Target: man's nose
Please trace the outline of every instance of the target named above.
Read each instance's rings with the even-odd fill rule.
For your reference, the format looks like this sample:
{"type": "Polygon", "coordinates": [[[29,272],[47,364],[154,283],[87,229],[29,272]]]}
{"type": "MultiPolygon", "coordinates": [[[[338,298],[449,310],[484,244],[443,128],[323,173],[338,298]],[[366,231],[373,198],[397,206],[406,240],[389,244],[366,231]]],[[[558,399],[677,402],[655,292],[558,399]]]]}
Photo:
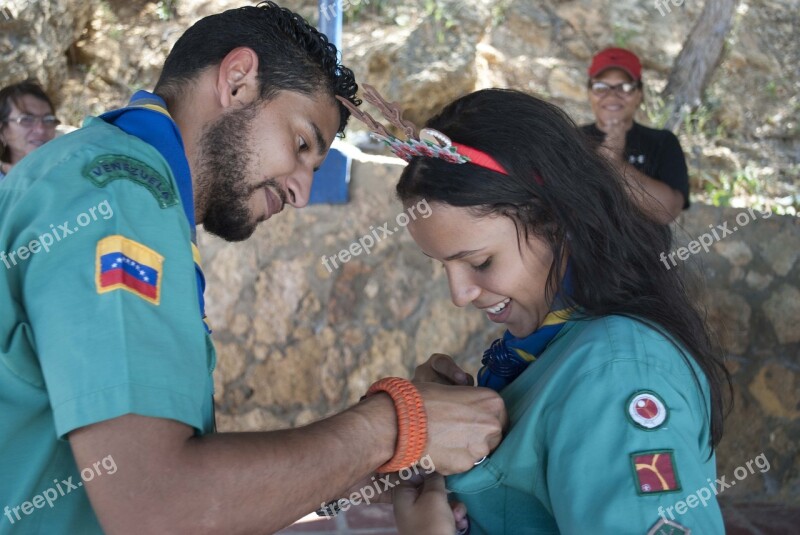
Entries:
{"type": "Polygon", "coordinates": [[[286,181],[287,194],[287,202],[296,208],[302,208],[308,204],[310,197],[310,192],[313,181],[313,169],[309,166],[303,166],[286,181]]]}

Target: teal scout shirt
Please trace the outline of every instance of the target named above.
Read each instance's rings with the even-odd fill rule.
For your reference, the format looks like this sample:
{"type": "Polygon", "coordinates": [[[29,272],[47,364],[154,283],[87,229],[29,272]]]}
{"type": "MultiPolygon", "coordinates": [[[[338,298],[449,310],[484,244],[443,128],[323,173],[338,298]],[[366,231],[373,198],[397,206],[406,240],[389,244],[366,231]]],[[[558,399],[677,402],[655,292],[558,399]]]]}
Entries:
{"type": "MultiPolygon", "coordinates": [[[[700,391],[690,369],[674,345],[657,331],[629,318],[613,316],[593,320],[569,322],[532,366],[501,392],[512,424],[507,435],[490,457],[469,472],[447,478],[447,487],[467,506],[472,534],[645,534],[660,522],[670,521],[703,535],[724,534],[721,514],[712,487],[716,478],[715,459],[709,447],[709,396],[707,383],[699,368],[691,361],[702,386],[700,391]],[[690,507],[675,505],[691,496],[690,507]]],[[[676,527],[666,525],[657,534],[681,533],[676,527]]]]}
{"type": "Polygon", "coordinates": [[[89,119],[84,128],[53,140],[16,166],[0,186],[0,509],[0,533],[92,534],[101,532],[83,487],[84,481],[113,476],[118,468],[112,450],[88,467],[77,466],[66,437],[74,429],[130,413],[180,421],[205,434],[213,429],[213,347],[204,327],[199,308],[190,230],[169,165],[154,147],[98,119],[89,119]]]}

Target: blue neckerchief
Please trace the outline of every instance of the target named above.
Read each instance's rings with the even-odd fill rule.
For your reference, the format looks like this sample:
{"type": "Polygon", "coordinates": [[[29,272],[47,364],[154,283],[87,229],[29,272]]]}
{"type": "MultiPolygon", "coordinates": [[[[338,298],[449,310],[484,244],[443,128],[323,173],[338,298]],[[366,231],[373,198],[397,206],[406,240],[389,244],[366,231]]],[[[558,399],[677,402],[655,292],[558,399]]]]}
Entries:
{"type": "MultiPolygon", "coordinates": [[[[541,354],[569,320],[572,310],[567,307],[559,292],[555,297],[550,311],[539,328],[531,334],[523,338],[516,338],[508,330],[504,333],[503,337],[494,341],[489,349],[485,351],[482,360],[483,367],[478,371],[478,386],[487,387],[499,392],[517,377],[541,354]]],[[[568,264],[562,284],[562,291],[564,295],[570,295],[572,291],[570,269],[568,264]]]]}
{"type": "Polygon", "coordinates": [[[179,129],[167,111],[165,102],[157,95],[144,91],[137,91],[131,98],[127,107],[107,112],[99,117],[105,121],[119,128],[128,134],[138,138],[154,147],[167,162],[175,178],[185,215],[190,227],[193,254],[197,284],[198,300],[206,331],[210,333],[210,328],[206,320],[204,298],[205,280],[196,243],[196,231],[193,193],[190,169],[179,129]]]}

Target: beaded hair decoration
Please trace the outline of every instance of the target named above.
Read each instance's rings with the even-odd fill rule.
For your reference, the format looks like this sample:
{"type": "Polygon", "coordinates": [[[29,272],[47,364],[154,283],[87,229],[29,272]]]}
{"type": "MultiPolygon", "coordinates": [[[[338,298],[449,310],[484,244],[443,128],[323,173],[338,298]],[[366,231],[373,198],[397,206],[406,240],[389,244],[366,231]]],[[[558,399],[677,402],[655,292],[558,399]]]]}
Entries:
{"type": "Polygon", "coordinates": [[[417,127],[410,121],[403,119],[401,106],[386,101],[374,87],[364,83],[363,99],[376,107],[389,122],[400,129],[407,139],[403,140],[393,135],[370,115],[340,96],[336,97],[351,113],[355,118],[365,124],[375,138],[385,143],[394,154],[406,161],[410,161],[413,157],[429,157],[441,159],[454,164],[472,163],[504,174],[508,174],[503,167],[487,154],[462,144],[452,142],[449,137],[435,129],[424,128],[417,135],[417,127]]]}

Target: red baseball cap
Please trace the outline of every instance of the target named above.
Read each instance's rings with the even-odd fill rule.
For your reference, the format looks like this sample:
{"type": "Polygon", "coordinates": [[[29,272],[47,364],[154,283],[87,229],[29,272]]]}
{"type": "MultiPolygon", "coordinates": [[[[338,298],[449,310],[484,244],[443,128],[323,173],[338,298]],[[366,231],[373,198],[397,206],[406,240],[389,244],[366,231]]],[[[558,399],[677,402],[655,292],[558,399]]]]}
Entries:
{"type": "Polygon", "coordinates": [[[593,78],[602,72],[610,68],[617,68],[626,72],[636,81],[641,80],[641,64],[639,58],[629,50],[620,48],[607,48],[596,54],[593,58],[588,71],[590,78],[593,78]]]}

